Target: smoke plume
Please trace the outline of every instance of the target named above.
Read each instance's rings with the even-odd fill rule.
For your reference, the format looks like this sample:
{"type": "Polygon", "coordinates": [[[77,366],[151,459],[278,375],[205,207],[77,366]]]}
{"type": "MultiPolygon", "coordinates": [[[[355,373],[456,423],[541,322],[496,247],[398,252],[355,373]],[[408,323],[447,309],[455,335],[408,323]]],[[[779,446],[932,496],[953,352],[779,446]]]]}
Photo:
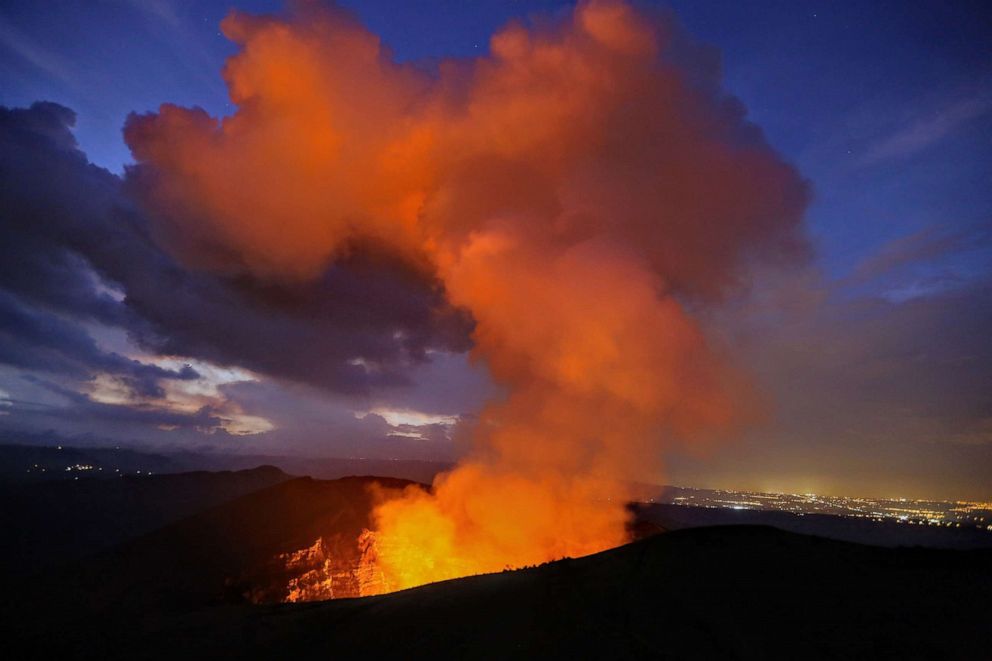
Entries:
{"type": "Polygon", "coordinates": [[[593,552],[625,541],[627,483],[653,473],[665,443],[692,443],[733,429],[752,414],[746,382],[710,345],[693,311],[739,291],[754,260],[790,260],[804,254],[801,221],[808,197],[805,183],[770,148],[736,101],[721,92],[712,54],[689,43],[669,20],[638,12],[621,1],[583,1],[567,18],[534,26],[512,23],[493,36],[488,56],[442,62],[435,72],[396,63],[377,37],[340,11],[303,4],[286,17],[255,17],[233,12],[221,25],[241,49],[223,69],[237,113],[219,120],[200,110],[165,105],[155,114],[130,117],[124,131],[137,163],[128,172],[129,183],[156,219],[158,237],[193,267],[284,281],[312,279],[330,263],[370,244],[394,254],[437,281],[448,301],[474,318],[473,352],[509,394],[486,408],[472,432],[471,446],[456,469],[438,478],[431,493],[417,490],[384,501],[376,511],[378,564],[392,588],[593,552]]]}

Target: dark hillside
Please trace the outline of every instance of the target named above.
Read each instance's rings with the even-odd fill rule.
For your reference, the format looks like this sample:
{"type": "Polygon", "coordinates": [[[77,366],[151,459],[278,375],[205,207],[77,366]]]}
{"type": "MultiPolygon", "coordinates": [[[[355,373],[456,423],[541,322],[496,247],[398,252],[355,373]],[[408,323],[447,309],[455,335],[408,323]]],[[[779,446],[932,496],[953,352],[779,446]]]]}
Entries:
{"type": "Polygon", "coordinates": [[[32,483],[0,483],[0,530],[4,531],[4,542],[0,547],[0,581],[29,576],[112,546],[219,504],[292,478],[273,466],[261,466],[256,468],[234,472],[197,472],[147,476],[130,476],[105,479],[91,477],[32,483]]]}
{"type": "Polygon", "coordinates": [[[654,503],[634,505],[633,510],[640,520],[656,523],[668,530],[678,530],[686,528],[731,525],[765,525],[796,533],[877,546],[897,547],[904,546],[956,549],[992,549],[992,533],[974,526],[958,528],[919,525],[824,514],[799,514],[783,511],[702,507],[654,503]]]}
{"type": "MultiPolygon", "coordinates": [[[[371,485],[399,489],[411,483],[395,479],[351,477],[329,482],[298,477],[260,490],[202,512],[32,581],[29,590],[33,606],[43,611],[62,609],[71,618],[84,611],[98,615],[109,612],[172,612],[218,604],[252,602],[278,602],[284,599],[289,581],[303,572],[299,569],[289,569],[284,554],[306,554],[321,540],[319,547],[349,571],[359,562],[358,537],[369,526],[373,500],[371,485]]],[[[343,583],[340,591],[356,591],[355,585],[343,583]]]]}
{"type": "MultiPolygon", "coordinates": [[[[295,605],[261,606],[217,606],[141,616],[116,610],[99,619],[81,618],[59,627],[60,636],[54,640],[37,628],[20,640],[42,655],[60,654],[152,658],[190,657],[323,659],[330,658],[647,658],[691,659],[850,658],[987,659],[987,630],[992,618],[992,556],[991,552],[877,548],[799,535],[765,527],[735,526],[691,529],[663,534],[586,558],[564,560],[533,569],[460,579],[385,596],[295,605]]],[[[279,531],[265,532],[267,510],[261,510],[258,547],[274,543],[279,531]]],[[[187,539],[162,551],[163,557],[196,542],[187,539]]],[[[217,530],[215,543],[230,531],[217,530]]]]}

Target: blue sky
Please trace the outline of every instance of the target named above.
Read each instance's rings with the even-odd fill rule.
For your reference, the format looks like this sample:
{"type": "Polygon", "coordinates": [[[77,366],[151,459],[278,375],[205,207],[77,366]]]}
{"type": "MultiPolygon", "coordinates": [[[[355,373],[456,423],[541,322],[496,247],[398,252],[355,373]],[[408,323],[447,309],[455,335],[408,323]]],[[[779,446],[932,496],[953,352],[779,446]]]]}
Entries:
{"type": "MultiPolygon", "coordinates": [[[[983,2],[687,2],[641,3],[676,15],[691,36],[710,47],[721,62],[726,90],[740,99],[773,146],[812,183],[814,198],[806,219],[816,256],[800,292],[797,282],[775,282],[768,295],[817,307],[808,318],[779,325],[765,333],[802,354],[809,396],[826,400],[847,389],[849,399],[837,396],[836,407],[851,410],[878,388],[887,389],[878,410],[904,410],[936,399],[932,392],[905,392],[896,382],[914,378],[938,382],[934,375],[971,355],[968,377],[934,386],[970,392],[965,414],[950,403],[940,415],[904,433],[920,436],[904,461],[902,439],[849,419],[844,429],[857,428],[852,437],[877,439],[865,456],[875,472],[889,470],[891,489],[927,483],[920,491],[946,491],[959,474],[973,494],[992,465],[992,417],[987,398],[974,390],[992,382],[987,347],[973,338],[987,329],[992,252],[992,35],[992,10],[983,2]],[[845,374],[847,386],[805,350],[813,342],[830,343],[853,364],[864,364],[863,356],[894,352],[910,363],[929,342],[955,336],[945,328],[961,331],[960,346],[923,371],[891,374],[882,386],[875,376],[845,374]],[[914,325],[918,337],[885,325],[885,320],[914,325]],[[966,438],[949,450],[935,436],[966,438]],[[965,432],[948,421],[955,416],[968,419],[965,432]]],[[[163,102],[202,107],[215,117],[232,113],[219,71],[234,50],[217,26],[232,4],[247,12],[279,12],[283,3],[264,1],[103,0],[91,3],[10,1],[0,6],[0,106],[24,107],[37,100],[52,100],[76,110],[75,137],[91,162],[118,174],[130,158],[120,132],[127,113],[153,111],[163,102]]],[[[489,35],[511,18],[568,11],[568,2],[478,1],[342,1],[403,60],[431,64],[444,57],[470,57],[486,51],[489,35]]],[[[672,459],[678,477],[698,483],[794,486],[809,483],[847,489],[858,480],[836,478],[839,472],[851,475],[864,446],[813,438],[788,442],[817,415],[797,403],[782,416],[791,426],[744,441],[723,460],[672,459]],[[745,467],[734,477],[730,464],[745,467]]],[[[444,381],[470,385],[438,394],[391,391],[381,406],[447,416],[476,408],[488,392],[484,377],[454,357],[417,383],[444,381]],[[459,404],[447,408],[437,403],[444,398],[459,404]]],[[[352,434],[354,408],[372,410],[376,402],[327,402],[323,394],[293,388],[294,396],[241,393],[243,402],[270,409],[283,400],[283,418],[311,419],[316,429],[329,406],[352,434]]],[[[768,346],[754,346],[742,352],[757,363],[770,392],[782,391],[797,358],[767,360],[768,346]]],[[[89,329],[102,344],[126,353],[127,339],[104,328],[89,329]]],[[[50,398],[29,381],[0,387],[50,398]]],[[[762,310],[741,324],[761,326],[776,316],[762,310]]],[[[131,427],[121,434],[139,435],[140,427],[131,427]]],[[[257,413],[274,421],[279,412],[257,413]]]]}

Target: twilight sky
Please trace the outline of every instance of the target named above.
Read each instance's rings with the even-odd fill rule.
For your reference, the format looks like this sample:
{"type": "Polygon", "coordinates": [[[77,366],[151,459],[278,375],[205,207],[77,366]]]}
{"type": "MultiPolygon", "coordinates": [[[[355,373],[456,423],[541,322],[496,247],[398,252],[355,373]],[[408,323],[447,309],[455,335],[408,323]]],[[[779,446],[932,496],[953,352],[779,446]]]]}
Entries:
{"type": "MultiPolygon", "coordinates": [[[[470,420],[486,399],[500,394],[483,367],[468,360],[470,317],[447,306],[431,277],[385,252],[357,251],[306,282],[267,279],[176,258],[134,199],[143,182],[123,169],[134,161],[121,133],[128,114],[154,112],[162,102],[199,107],[218,118],[236,111],[219,71],[236,49],[217,27],[232,5],[249,13],[282,12],[282,2],[183,2],[171,0],[36,3],[13,0],[0,7],[0,260],[0,432],[7,440],[347,456],[446,458],[453,456],[459,417],[470,420]]],[[[786,265],[755,265],[744,288],[697,312],[710,336],[748,375],[763,404],[759,419],[700,451],[671,450],[658,480],[677,484],[892,496],[992,497],[992,138],[992,14],[982,2],[768,2],[641,3],[674,15],[690,39],[710,47],[694,58],[721,65],[724,91],[736,97],[772,147],[807,180],[813,194],[804,218],[811,257],[786,265]]],[[[403,61],[433,72],[444,59],[486,55],[490,36],[512,18],[561,16],[571,9],[562,2],[376,2],[342,2],[403,61]]]]}

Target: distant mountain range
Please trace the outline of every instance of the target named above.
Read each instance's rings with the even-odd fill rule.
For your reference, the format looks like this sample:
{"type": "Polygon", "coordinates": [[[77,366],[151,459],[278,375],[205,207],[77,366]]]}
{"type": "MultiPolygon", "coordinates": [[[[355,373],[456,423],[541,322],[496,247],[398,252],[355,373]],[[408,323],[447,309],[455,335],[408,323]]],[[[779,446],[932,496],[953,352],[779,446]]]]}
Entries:
{"type": "Polygon", "coordinates": [[[204,471],[240,471],[266,465],[274,466],[291,475],[305,475],[320,479],[334,479],[355,475],[374,475],[430,483],[436,474],[451,467],[451,463],[401,459],[341,458],[199,452],[154,452],[115,447],[91,447],[49,446],[0,443],[0,481],[16,483],[91,478],[112,478],[124,475],[141,475],[204,471]]]}

